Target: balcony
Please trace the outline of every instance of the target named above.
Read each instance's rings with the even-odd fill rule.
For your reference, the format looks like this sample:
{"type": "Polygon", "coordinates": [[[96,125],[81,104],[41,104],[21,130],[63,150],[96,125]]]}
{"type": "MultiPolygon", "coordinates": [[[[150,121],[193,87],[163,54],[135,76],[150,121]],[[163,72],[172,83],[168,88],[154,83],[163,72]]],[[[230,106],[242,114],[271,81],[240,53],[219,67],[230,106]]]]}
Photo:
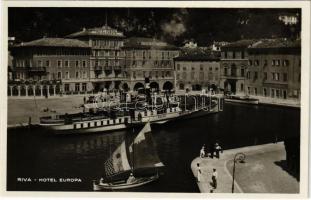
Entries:
{"type": "Polygon", "coordinates": [[[30,72],[46,72],[46,67],[29,67],[28,70],[30,72]]]}
{"type": "Polygon", "coordinates": [[[46,67],[27,67],[26,70],[28,71],[29,75],[29,76],[36,75],[46,75],[47,73],[46,67]]]}
{"type": "Polygon", "coordinates": [[[95,71],[99,72],[102,71],[102,67],[100,66],[95,66],[94,68],[94,72],[95,71]]]}
{"type": "Polygon", "coordinates": [[[221,76],[221,78],[228,79],[246,79],[244,78],[246,77],[235,74],[225,74],[221,76]]]}
{"type": "Polygon", "coordinates": [[[122,69],[121,66],[114,66],[113,69],[116,70],[121,70],[122,69]]]}
{"type": "Polygon", "coordinates": [[[127,80],[127,78],[120,76],[103,76],[99,77],[91,78],[90,81],[96,82],[111,81],[122,81],[127,80]]]}
{"type": "Polygon", "coordinates": [[[111,66],[104,66],[104,70],[107,71],[112,71],[113,67],[111,66]]]}

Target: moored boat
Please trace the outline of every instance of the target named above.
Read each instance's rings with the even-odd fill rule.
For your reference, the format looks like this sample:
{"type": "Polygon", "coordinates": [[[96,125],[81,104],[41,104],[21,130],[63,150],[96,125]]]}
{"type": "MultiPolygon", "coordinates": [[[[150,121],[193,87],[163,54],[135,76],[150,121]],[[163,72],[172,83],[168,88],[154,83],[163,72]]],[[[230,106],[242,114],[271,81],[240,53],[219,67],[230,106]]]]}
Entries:
{"type": "Polygon", "coordinates": [[[120,130],[125,129],[129,126],[130,118],[131,117],[127,115],[110,117],[107,112],[100,112],[96,113],[82,113],[72,114],[58,115],[46,117],[40,117],[40,125],[46,129],[53,130],[55,134],[63,134],[84,133],[100,132],[107,131],[120,130]]]}
{"type": "Polygon", "coordinates": [[[226,102],[240,103],[251,104],[259,104],[259,99],[248,97],[250,96],[241,96],[229,95],[231,96],[227,96],[225,99],[226,102]]]}
{"type": "Polygon", "coordinates": [[[176,101],[176,96],[171,97],[155,96],[151,98],[143,100],[140,99],[135,102],[125,103],[119,103],[118,105],[106,107],[97,107],[95,103],[92,107],[84,107],[84,112],[73,114],[56,115],[40,118],[40,125],[45,128],[51,130],[56,134],[88,133],[103,132],[126,129],[134,126],[141,125],[147,122],[154,124],[161,124],[180,119],[186,119],[204,116],[215,112],[222,111],[223,107],[223,99],[219,97],[203,96],[203,98],[209,99],[200,103],[202,104],[197,103],[197,99],[195,99],[194,107],[188,107],[186,103],[186,98],[183,106],[180,101],[176,101]],[[85,112],[86,108],[90,111],[85,112]]]}

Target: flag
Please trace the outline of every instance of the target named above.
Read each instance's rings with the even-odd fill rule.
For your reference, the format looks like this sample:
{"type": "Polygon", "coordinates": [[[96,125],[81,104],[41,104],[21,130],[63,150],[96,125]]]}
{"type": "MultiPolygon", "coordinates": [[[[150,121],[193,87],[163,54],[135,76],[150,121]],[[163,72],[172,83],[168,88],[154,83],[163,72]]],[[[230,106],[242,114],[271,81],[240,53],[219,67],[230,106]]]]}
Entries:
{"type": "Polygon", "coordinates": [[[125,142],[123,141],[120,146],[116,149],[110,157],[105,163],[105,171],[107,176],[111,176],[117,174],[131,169],[131,167],[130,167],[126,153],[125,142]]]}
{"type": "Polygon", "coordinates": [[[134,144],[137,144],[145,140],[146,139],[145,137],[145,133],[151,132],[151,129],[149,121],[140,132],[137,136],[134,141],[134,144]]]}

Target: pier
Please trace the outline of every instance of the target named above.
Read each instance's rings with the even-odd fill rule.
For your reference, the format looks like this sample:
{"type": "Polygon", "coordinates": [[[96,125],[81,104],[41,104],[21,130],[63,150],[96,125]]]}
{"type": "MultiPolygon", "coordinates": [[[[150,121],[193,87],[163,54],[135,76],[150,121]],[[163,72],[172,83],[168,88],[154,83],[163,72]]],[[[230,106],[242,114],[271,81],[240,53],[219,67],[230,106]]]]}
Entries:
{"type": "Polygon", "coordinates": [[[234,188],[234,193],[256,193],[260,192],[267,193],[292,193],[299,193],[299,182],[283,168],[286,161],[286,154],[283,141],[278,143],[268,144],[225,150],[220,154],[220,159],[207,157],[202,158],[198,157],[193,160],[191,164],[191,169],[197,181],[197,163],[200,163],[201,175],[201,181],[196,183],[198,186],[201,193],[232,193],[232,188],[234,188]],[[241,163],[236,162],[235,171],[235,177],[234,186],[232,185],[233,181],[232,173],[233,167],[233,161],[234,157],[237,153],[241,153],[245,154],[245,161],[241,163]],[[218,174],[217,185],[218,185],[215,190],[212,186],[212,172],[214,168],[216,169],[218,174]]]}

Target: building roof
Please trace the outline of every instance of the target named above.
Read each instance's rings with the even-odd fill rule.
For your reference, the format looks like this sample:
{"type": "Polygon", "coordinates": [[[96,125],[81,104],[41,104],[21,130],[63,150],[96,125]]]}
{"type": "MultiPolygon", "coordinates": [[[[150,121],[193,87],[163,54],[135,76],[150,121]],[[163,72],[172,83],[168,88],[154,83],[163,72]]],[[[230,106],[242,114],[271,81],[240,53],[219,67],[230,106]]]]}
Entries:
{"type": "Polygon", "coordinates": [[[220,56],[217,52],[214,52],[209,49],[210,48],[204,47],[198,47],[196,48],[181,48],[181,53],[179,57],[175,58],[176,61],[218,61],[220,56]]]}
{"type": "Polygon", "coordinates": [[[91,48],[86,43],[76,39],[72,39],[56,38],[43,38],[32,41],[23,43],[22,43],[18,45],[15,45],[15,47],[68,47],[85,48],[91,48]]]}
{"type": "Polygon", "coordinates": [[[259,41],[249,48],[252,49],[256,49],[260,48],[264,49],[273,48],[300,48],[301,46],[301,40],[292,40],[279,38],[277,39],[264,39],[259,41]]]}
{"type": "Polygon", "coordinates": [[[250,46],[256,42],[256,40],[250,39],[244,39],[246,40],[241,40],[233,42],[230,43],[221,47],[222,48],[246,48],[250,46]]]}
{"type": "Polygon", "coordinates": [[[183,55],[178,57],[173,60],[177,61],[219,61],[220,59],[220,58],[212,54],[207,54],[201,53],[199,54],[195,54],[183,55]]]}
{"type": "Polygon", "coordinates": [[[74,38],[86,36],[95,36],[106,37],[119,38],[123,38],[125,37],[122,32],[120,32],[117,30],[110,27],[106,25],[105,26],[93,28],[88,29],[84,28],[82,29],[84,30],[65,36],[68,38],[74,38]]]}
{"type": "Polygon", "coordinates": [[[175,46],[159,40],[154,38],[136,37],[131,37],[133,38],[129,38],[126,40],[123,48],[126,49],[146,49],[146,50],[150,49],[169,50],[179,50],[179,48],[175,46]]]}

